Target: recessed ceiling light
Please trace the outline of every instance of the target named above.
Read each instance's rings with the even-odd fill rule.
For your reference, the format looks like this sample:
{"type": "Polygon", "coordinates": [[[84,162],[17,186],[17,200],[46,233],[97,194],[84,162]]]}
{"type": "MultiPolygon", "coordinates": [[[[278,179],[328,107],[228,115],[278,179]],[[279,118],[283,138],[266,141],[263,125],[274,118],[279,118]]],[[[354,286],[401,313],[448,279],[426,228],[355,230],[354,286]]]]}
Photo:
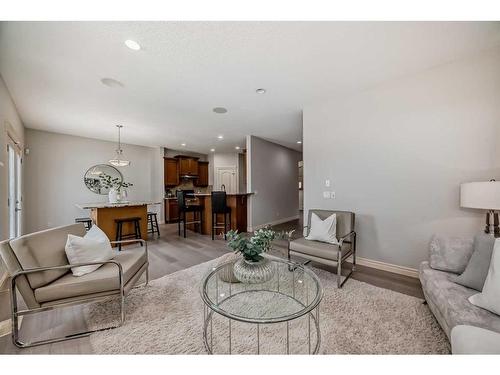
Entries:
{"type": "Polygon", "coordinates": [[[258,88],[256,91],[257,94],[264,94],[266,93],[266,89],[262,88],[258,88]]]}
{"type": "Polygon", "coordinates": [[[127,40],[124,42],[127,47],[133,50],[137,51],[141,49],[141,48],[140,44],[133,40],[127,40]]]}
{"type": "Polygon", "coordinates": [[[121,82],[112,78],[103,78],[100,80],[103,85],[113,88],[123,88],[124,86],[125,85],[121,82]]]}
{"type": "Polygon", "coordinates": [[[224,138],[223,135],[219,135],[216,137],[220,140],[222,140],[224,138]]]}
{"type": "Polygon", "coordinates": [[[215,152],[215,149],[213,148],[209,150],[212,152],[215,152]]]}
{"type": "Polygon", "coordinates": [[[236,150],[240,150],[240,147],[238,146],[235,147],[236,150]]]}
{"type": "Polygon", "coordinates": [[[227,113],[227,109],[223,107],[215,107],[214,109],[213,107],[213,112],[220,114],[222,114],[227,113]]]}
{"type": "Polygon", "coordinates": [[[297,144],[302,144],[302,141],[297,141],[297,144]]]}
{"type": "Polygon", "coordinates": [[[181,143],[181,146],[185,147],[186,145],[186,143],[181,143]]]}

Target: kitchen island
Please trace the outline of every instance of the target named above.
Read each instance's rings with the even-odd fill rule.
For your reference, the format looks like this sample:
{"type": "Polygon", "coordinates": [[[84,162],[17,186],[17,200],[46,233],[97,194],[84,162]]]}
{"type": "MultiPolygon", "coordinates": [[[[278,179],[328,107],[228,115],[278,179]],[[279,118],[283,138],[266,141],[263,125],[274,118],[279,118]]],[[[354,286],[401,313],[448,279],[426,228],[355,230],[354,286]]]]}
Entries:
{"type": "MultiPolygon", "coordinates": [[[[247,204],[248,196],[253,193],[227,193],[227,204],[231,209],[231,219],[230,228],[242,232],[247,232],[247,204]]],[[[197,198],[195,203],[203,206],[203,217],[202,234],[211,234],[212,228],[212,218],[211,195],[207,193],[195,193],[193,197],[197,198]]],[[[168,198],[165,198],[165,217],[168,222],[177,222],[178,218],[178,213],[176,205],[177,199],[176,197],[172,197],[168,198]]],[[[186,216],[188,221],[193,220],[192,213],[188,213],[186,216]]],[[[217,221],[219,223],[223,223],[223,215],[220,214],[217,221]]],[[[192,224],[187,226],[187,229],[194,230],[194,225],[192,224]]],[[[222,232],[222,228],[215,230],[219,233],[222,232]]]]}
{"type": "MultiPolygon", "coordinates": [[[[116,225],[115,220],[121,218],[140,217],[140,223],[141,235],[142,239],[147,240],[148,233],[147,232],[147,206],[149,205],[160,204],[160,202],[140,201],[129,201],[131,202],[111,203],[104,202],[102,203],[77,204],[76,206],[81,209],[90,209],[90,216],[94,224],[104,231],[110,240],[113,241],[116,239],[116,225]]],[[[133,223],[126,223],[124,226],[123,233],[134,233],[133,223]]]]}

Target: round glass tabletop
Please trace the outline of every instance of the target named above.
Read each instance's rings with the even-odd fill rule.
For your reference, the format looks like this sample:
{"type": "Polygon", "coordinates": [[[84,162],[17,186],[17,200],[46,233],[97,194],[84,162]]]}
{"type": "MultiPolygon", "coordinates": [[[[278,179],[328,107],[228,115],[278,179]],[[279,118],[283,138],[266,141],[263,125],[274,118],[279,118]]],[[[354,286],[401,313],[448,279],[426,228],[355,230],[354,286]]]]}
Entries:
{"type": "Polygon", "coordinates": [[[274,271],[272,279],[266,282],[257,284],[231,283],[224,281],[228,271],[232,268],[234,261],[224,263],[212,269],[202,281],[201,294],[205,304],[212,310],[230,319],[252,323],[273,323],[293,320],[310,312],[321,302],[323,291],[319,279],[313,271],[299,264],[274,257],[270,258],[274,271]]]}

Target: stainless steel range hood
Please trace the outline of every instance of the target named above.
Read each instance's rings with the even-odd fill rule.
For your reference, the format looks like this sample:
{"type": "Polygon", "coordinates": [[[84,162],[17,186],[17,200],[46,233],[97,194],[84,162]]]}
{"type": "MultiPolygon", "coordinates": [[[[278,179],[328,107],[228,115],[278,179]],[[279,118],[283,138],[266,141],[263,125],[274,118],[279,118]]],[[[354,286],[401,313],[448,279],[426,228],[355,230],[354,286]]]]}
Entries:
{"type": "Polygon", "coordinates": [[[198,177],[198,175],[181,175],[180,178],[183,179],[197,179],[198,177]]]}

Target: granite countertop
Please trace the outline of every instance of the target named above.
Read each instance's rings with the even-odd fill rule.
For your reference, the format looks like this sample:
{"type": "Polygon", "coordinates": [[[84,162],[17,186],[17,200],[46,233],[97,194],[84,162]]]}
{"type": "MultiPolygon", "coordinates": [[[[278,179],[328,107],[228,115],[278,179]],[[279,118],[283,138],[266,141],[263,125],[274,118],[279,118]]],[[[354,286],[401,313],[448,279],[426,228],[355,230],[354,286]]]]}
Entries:
{"type": "Polygon", "coordinates": [[[145,201],[126,201],[128,202],[112,203],[106,202],[90,203],[80,204],[76,204],[77,207],[81,209],[106,208],[124,207],[150,205],[161,204],[161,202],[145,201]]]}
{"type": "MultiPolygon", "coordinates": [[[[235,196],[248,195],[252,195],[253,193],[251,192],[249,193],[227,193],[227,196],[235,196]]],[[[211,194],[209,193],[195,193],[194,196],[196,197],[200,197],[211,196],[211,194]]],[[[178,197],[166,197],[163,199],[168,200],[178,199],[176,198],[178,197]]]]}

